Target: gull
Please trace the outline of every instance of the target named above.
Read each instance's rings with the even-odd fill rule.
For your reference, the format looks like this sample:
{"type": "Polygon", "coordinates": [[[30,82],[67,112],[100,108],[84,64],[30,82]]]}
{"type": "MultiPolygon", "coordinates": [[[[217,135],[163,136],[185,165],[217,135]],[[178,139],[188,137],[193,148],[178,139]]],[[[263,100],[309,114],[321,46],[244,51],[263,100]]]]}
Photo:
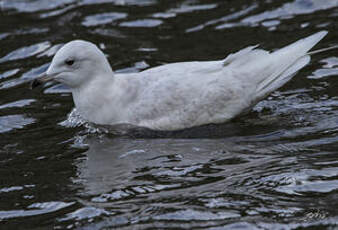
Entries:
{"type": "Polygon", "coordinates": [[[310,55],[316,53],[336,48],[337,46],[309,52],[328,32],[320,31],[273,52],[269,52],[254,46],[250,46],[228,56],[224,59],[213,61],[195,61],[166,64],[136,73],[120,74],[114,73],[104,53],[93,43],[81,40],[75,40],[67,43],[55,54],[47,71],[36,78],[32,83],[32,88],[51,80],[65,84],[70,88],[76,109],[85,120],[100,125],[110,125],[127,124],[157,130],[169,131],[178,130],[209,124],[216,124],[223,123],[248,112],[260,101],[289,81],[297,72],[310,62],[310,55]]]}

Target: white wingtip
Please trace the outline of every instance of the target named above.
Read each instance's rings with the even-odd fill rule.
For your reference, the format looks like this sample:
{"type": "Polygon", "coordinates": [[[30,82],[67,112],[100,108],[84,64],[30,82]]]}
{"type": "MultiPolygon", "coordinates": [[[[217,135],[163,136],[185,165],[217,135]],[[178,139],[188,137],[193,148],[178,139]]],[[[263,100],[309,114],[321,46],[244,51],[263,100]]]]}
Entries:
{"type": "Polygon", "coordinates": [[[289,54],[293,53],[297,56],[300,57],[307,54],[310,49],[314,46],[328,34],[328,31],[322,30],[324,31],[320,31],[314,34],[299,40],[295,42],[276,51],[274,52],[277,53],[289,53],[289,54]]]}
{"type": "Polygon", "coordinates": [[[317,43],[325,37],[328,33],[328,31],[324,30],[322,31],[320,31],[310,36],[305,38],[304,40],[312,41],[315,45],[317,43]]]}

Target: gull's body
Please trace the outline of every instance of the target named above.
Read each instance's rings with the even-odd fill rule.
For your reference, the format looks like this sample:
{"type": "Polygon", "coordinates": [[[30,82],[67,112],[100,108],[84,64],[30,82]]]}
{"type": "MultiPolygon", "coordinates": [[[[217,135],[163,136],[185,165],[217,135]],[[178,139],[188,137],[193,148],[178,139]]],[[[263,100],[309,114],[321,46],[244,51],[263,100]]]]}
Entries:
{"type": "Polygon", "coordinates": [[[328,32],[322,31],[271,53],[254,47],[249,47],[229,56],[225,60],[200,62],[186,62],[169,64],[149,69],[139,73],[123,74],[114,74],[103,53],[94,44],[83,41],[73,41],[67,44],[57,52],[46,74],[56,80],[70,86],[75,105],[82,117],[97,124],[111,125],[120,124],[129,124],[157,130],[175,130],[213,123],[222,123],[250,110],[253,106],[272,92],[282,86],[310,61],[309,50],[323,38],[328,32]],[[66,60],[72,60],[74,64],[68,66],[64,64],[66,60]]]}

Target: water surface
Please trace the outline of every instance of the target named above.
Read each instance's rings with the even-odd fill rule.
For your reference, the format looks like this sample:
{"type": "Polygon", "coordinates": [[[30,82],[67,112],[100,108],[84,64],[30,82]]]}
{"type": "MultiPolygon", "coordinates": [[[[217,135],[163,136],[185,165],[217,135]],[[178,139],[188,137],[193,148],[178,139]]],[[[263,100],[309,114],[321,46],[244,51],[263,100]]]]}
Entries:
{"type": "Polygon", "coordinates": [[[173,133],[135,131],[124,136],[112,134],[80,121],[73,110],[73,103],[68,88],[58,84],[51,84],[35,91],[30,91],[28,82],[46,69],[56,51],[65,43],[74,39],[85,39],[94,42],[106,53],[115,72],[135,72],[162,64],[182,61],[219,59],[246,46],[257,44],[266,49],[274,49],[323,29],[330,33],[316,48],[321,48],[337,44],[338,0],[216,1],[190,0],[183,1],[151,0],[32,0],[2,0],[1,5],[0,56],[0,229],[234,229],[336,229],[338,225],[338,80],[338,65],[337,50],[315,55],[310,65],[301,71],[292,81],[260,103],[246,116],[224,125],[211,125],[173,133]]]}

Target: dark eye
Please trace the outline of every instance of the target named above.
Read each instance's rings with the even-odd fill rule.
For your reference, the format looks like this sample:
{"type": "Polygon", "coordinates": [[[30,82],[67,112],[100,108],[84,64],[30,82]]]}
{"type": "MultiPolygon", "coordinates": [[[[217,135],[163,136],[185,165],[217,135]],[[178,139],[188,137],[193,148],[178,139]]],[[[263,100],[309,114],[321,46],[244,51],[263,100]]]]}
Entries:
{"type": "Polygon", "coordinates": [[[74,60],[72,59],[67,59],[65,62],[66,65],[71,66],[74,64],[74,60]]]}

